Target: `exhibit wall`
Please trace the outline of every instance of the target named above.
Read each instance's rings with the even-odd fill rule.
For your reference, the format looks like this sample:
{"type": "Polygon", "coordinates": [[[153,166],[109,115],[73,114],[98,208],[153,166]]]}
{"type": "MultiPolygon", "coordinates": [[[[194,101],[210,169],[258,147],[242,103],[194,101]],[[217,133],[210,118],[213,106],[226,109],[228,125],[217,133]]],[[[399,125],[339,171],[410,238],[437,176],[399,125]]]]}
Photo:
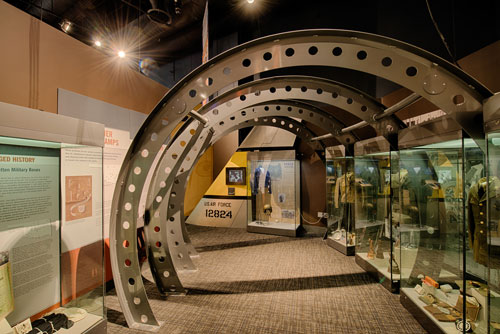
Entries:
{"type": "Polygon", "coordinates": [[[0,53],[0,61],[4,66],[0,83],[0,101],[56,113],[57,109],[57,88],[63,88],[87,96],[105,101],[122,107],[148,114],[168,89],[134,70],[124,61],[118,61],[117,57],[111,57],[96,49],[86,45],[2,1],[0,5],[0,45],[6,46],[0,53]]]}

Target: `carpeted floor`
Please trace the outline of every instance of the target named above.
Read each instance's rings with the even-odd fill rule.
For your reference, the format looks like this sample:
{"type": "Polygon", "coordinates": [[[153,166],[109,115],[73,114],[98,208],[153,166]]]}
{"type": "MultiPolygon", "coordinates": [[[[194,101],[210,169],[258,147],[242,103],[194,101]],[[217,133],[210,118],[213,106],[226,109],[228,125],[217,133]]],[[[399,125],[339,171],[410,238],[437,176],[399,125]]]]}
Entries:
{"type": "MultiPolygon", "coordinates": [[[[332,249],[319,237],[290,238],[248,233],[243,230],[219,228],[189,227],[190,236],[201,257],[194,260],[200,270],[196,272],[179,276],[188,291],[188,295],[165,298],[159,295],[153,283],[145,281],[152,308],[160,321],[166,321],[159,333],[219,334],[250,333],[254,334],[301,333],[398,334],[407,333],[416,334],[427,333],[400,304],[398,295],[391,294],[356,265],[353,257],[347,257],[332,249]]],[[[139,331],[128,329],[115,294],[112,290],[105,300],[108,311],[108,333],[144,333],[139,331]]]]}

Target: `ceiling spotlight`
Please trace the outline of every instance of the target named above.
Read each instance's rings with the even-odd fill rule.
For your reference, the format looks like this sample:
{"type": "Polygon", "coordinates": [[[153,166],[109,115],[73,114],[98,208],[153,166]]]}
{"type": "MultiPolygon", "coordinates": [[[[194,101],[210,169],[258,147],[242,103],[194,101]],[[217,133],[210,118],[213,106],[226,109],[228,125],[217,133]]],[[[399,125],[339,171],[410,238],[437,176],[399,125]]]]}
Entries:
{"type": "Polygon", "coordinates": [[[254,3],[254,0],[248,0],[246,1],[250,4],[254,3]]]}
{"type": "Polygon", "coordinates": [[[60,22],[60,26],[62,31],[66,33],[69,33],[70,29],[71,31],[72,24],[69,20],[65,19],[64,20],[60,22]]]}
{"type": "Polygon", "coordinates": [[[103,46],[102,45],[101,41],[97,40],[94,41],[95,46],[99,47],[103,46]]]}
{"type": "Polygon", "coordinates": [[[126,55],[127,54],[123,51],[119,51],[118,54],[118,55],[120,58],[124,58],[126,55]]]}

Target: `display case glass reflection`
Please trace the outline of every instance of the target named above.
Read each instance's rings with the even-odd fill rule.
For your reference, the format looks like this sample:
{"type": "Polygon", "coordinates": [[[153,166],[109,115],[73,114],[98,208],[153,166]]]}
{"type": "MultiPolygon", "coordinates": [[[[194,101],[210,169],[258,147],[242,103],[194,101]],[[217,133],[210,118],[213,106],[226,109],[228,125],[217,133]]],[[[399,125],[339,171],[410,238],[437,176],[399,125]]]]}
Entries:
{"type": "Polygon", "coordinates": [[[354,227],[354,201],[355,197],[354,176],[354,161],[353,157],[345,156],[345,150],[343,146],[330,147],[326,149],[326,182],[328,223],[327,232],[327,243],[332,247],[347,255],[354,255],[355,238],[354,227]]]}
{"type": "MultiPolygon", "coordinates": [[[[444,333],[457,333],[456,321],[461,322],[465,317],[465,326],[471,325],[475,333],[487,333],[487,268],[484,262],[478,261],[477,238],[474,242],[475,227],[481,226],[482,216],[486,217],[486,195],[480,189],[484,174],[484,153],[472,139],[462,137],[460,133],[456,133],[460,138],[400,150],[400,175],[402,180],[399,203],[402,217],[399,247],[402,273],[401,288],[402,295],[413,302],[444,333]],[[484,204],[478,199],[484,197],[484,204]]],[[[436,138],[444,135],[437,133],[436,138]]]]}
{"type": "Polygon", "coordinates": [[[391,152],[388,142],[379,137],[372,140],[357,143],[355,161],[355,187],[356,191],[355,200],[356,204],[355,208],[356,246],[356,262],[383,282],[385,287],[392,291],[397,291],[399,287],[399,266],[393,252],[395,239],[392,235],[397,235],[398,220],[391,221],[391,200],[394,192],[391,188],[392,184],[393,174],[397,175],[398,159],[397,153],[391,152]]]}
{"type": "Polygon", "coordinates": [[[295,151],[277,151],[275,152],[252,152],[248,153],[248,174],[250,189],[251,201],[249,201],[248,230],[252,232],[259,232],[277,234],[294,235],[300,223],[298,176],[299,178],[299,165],[295,158],[295,151]]]}
{"type": "MultiPolygon", "coordinates": [[[[500,332],[500,130],[487,134],[488,156],[488,167],[489,182],[486,182],[486,178],[481,178],[478,183],[478,194],[479,204],[483,204],[480,208],[484,210],[484,200],[485,196],[482,188],[486,187],[488,195],[488,221],[486,228],[479,220],[479,224],[475,225],[472,247],[475,252],[475,258],[484,267],[488,267],[488,290],[489,308],[485,318],[489,315],[489,327],[491,333],[495,333],[500,332]],[[487,229],[486,241],[484,236],[485,228],[487,229]]],[[[477,209],[471,208],[471,213],[478,213],[477,209]]],[[[483,291],[484,296],[484,286],[483,291]]]]}

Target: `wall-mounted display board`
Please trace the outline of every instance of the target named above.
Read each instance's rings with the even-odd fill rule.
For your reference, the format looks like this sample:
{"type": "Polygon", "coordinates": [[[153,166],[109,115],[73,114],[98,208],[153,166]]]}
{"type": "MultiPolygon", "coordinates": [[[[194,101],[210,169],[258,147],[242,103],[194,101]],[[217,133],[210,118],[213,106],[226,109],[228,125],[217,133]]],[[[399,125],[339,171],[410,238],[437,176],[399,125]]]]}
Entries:
{"type": "Polygon", "coordinates": [[[65,321],[65,333],[105,332],[103,273],[102,184],[102,149],[104,138],[104,127],[99,124],[0,103],[0,117],[3,121],[0,127],[0,210],[0,254],[9,254],[14,307],[6,319],[12,326],[29,318],[33,321],[39,318],[52,319],[48,314],[57,313],[57,319],[74,319],[74,324],[65,321]]]}

